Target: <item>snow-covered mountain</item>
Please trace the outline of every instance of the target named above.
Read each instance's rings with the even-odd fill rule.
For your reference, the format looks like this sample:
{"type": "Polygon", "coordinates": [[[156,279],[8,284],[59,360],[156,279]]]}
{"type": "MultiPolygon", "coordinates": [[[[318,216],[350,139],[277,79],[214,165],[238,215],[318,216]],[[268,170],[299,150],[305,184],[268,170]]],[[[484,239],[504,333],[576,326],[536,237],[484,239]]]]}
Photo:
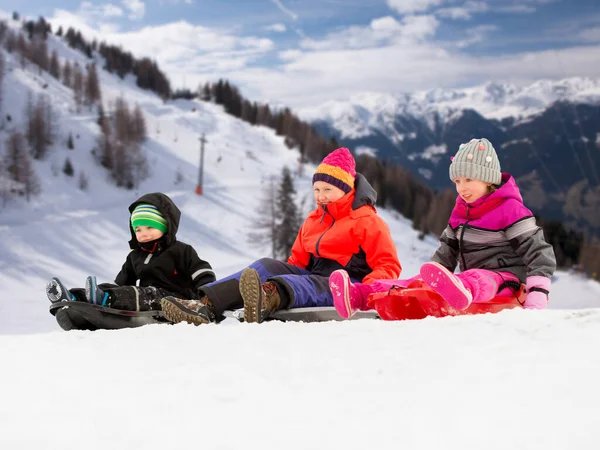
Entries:
{"type": "Polygon", "coordinates": [[[556,101],[565,101],[595,104],[600,102],[600,80],[585,78],[571,78],[557,81],[539,80],[530,85],[522,86],[490,82],[480,86],[460,89],[435,89],[398,95],[370,92],[358,94],[345,101],[330,101],[315,107],[302,109],[298,111],[303,119],[313,122],[324,121],[339,133],[339,137],[354,139],[367,136],[375,129],[385,132],[393,128],[398,116],[406,116],[424,120],[428,123],[431,129],[435,129],[435,121],[448,122],[456,115],[467,109],[474,110],[487,119],[524,118],[541,112],[556,101]]]}

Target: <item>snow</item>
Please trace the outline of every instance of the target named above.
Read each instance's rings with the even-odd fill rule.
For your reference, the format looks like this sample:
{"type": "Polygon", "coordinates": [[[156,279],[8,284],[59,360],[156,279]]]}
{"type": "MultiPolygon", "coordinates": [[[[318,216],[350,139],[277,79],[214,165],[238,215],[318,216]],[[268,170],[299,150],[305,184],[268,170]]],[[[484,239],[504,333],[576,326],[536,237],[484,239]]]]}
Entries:
{"type": "Polygon", "coordinates": [[[359,93],[344,101],[340,100],[326,102],[321,105],[301,109],[298,113],[304,120],[313,121],[321,120],[330,124],[343,138],[356,139],[374,134],[375,130],[393,130],[398,115],[423,119],[433,131],[438,118],[443,123],[448,123],[458,117],[464,109],[472,109],[488,119],[502,119],[508,117],[525,119],[541,112],[555,101],[564,100],[597,104],[600,100],[600,79],[574,77],[558,81],[540,80],[525,86],[489,82],[479,86],[460,89],[437,89],[397,95],[375,92],[359,93]]]}
{"type": "MultiPolygon", "coordinates": [[[[403,322],[367,320],[311,324],[291,323],[241,324],[230,319],[217,326],[155,325],[121,331],[63,332],[49,313],[43,286],[49,277],[58,276],[69,286],[82,286],[86,276],[93,273],[102,281],[112,281],[126,257],[129,239],[127,206],[142,193],[161,190],[171,196],[183,212],[178,238],[194,245],[201,257],[209,261],[220,278],[269,253],[251,246],[246,238],[268,179],[279,175],[284,164],[295,170],[298,156],[271,130],[242,123],[212,104],[184,101],[164,103],[150,93],[137,89],[130,78],[122,80],[100,72],[105,105],[120,95],[142,107],[148,122],[149,139],[144,148],[150,158],[152,174],[136,192],[113,188],[90,154],[98,130],[92,112],[75,113],[71,93],[49,77],[43,90],[35,73],[21,69],[8,57],[2,108],[16,116],[11,126],[24,126],[17,113],[24,110],[26,88],[49,95],[60,118],[56,127],[63,139],[70,132],[79,137],[72,152],[58,139],[47,161],[35,162],[44,192],[29,204],[11,203],[0,212],[0,384],[4,387],[0,410],[0,449],[90,449],[240,448],[441,449],[596,449],[600,438],[597,421],[600,416],[600,352],[600,284],[575,273],[558,271],[553,282],[551,307],[544,311],[507,311],[500,314],[403,322]],[[201,133],[207,136],[204,196],[195,195],[201,133]],[[77,171],[74,179],[52,174],[52,165],[61,164],[68,155],[77,171]],[[82,169],[91,181],[88,192],[78,191],[75,180],[82,169]],[[183,175],[183,182],[174,185],[177,171],[183,175]]],[[[437,239],[430,236],[420,241],[411,223],[394,212],[380,209],[392,232],[403,267],[403,277],[411,277],[436,249],[437,239]]],[[[315,166],[309,166],[295,180],[300,199],[310,195],[310,180],[315,166]]],[[[62,58],[85,60],[51,38],[62,58]]]]}

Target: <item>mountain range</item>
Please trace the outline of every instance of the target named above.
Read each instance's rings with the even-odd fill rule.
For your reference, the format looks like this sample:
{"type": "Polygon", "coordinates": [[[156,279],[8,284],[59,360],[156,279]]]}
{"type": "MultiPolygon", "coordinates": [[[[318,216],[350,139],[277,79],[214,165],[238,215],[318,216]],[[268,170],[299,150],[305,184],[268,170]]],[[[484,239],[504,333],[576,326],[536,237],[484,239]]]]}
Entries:
{"type": "Polygon", "coordinates": [[[512,174],[520,185],[526,204],[535,212],[549,219],[560,220],[577,228],[600,230],[600,80],[585,78],[570,78],[557,81],[541,80],[527,86],[493,83],[462,89],[437,89],[400,95],[373,93],[358,94],[347,101],[331,101],[317,107],[299,111],[300,116],[311,123],[321,132],[334,137],[360,154],[368,153],[382,160],[396,163],[408,168],[436,190],[452,187],[448,177],[448,163],[460,144],[473,138],[486,137],[495,145],[503,170],[512,174]]]}

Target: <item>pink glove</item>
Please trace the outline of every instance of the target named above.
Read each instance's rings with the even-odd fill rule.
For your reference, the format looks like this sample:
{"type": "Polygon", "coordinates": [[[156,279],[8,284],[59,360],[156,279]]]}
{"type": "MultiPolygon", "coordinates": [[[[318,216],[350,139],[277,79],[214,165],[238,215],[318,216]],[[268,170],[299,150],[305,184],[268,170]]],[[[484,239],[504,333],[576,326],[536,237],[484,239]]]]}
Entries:
{"type": "Polygon", "coordinates": [[[527,296],[523,306],[526,309],[544,309],[548,303],[548,294],[550,289],[551,281],[549,278],[542,276],[529,276],[526,285],[527,296]]]}

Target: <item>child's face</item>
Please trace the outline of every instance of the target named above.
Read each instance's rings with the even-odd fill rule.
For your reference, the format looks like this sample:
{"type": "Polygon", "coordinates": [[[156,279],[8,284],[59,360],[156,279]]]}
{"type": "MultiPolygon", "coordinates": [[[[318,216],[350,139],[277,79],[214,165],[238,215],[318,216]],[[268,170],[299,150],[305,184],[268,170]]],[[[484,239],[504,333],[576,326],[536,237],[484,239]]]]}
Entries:
{"type": "Polygon", "coordinates": [[[136,239],[141,243],[149,242],[158,239],[163,236],[164,233],[158,229],[147,226],[137,226],[135,230],[136,239]]]}
{"type": "Polygon", "coordinates": [[[468,203],[474,202],[483,196],[489,193],[491,184],[478,180],[471,179],[469,178],[461,177],[454,180],[457,192],[462,199],[468,203]]]}
{"type": "Polygon", "coordinates": [[[334,202],[339,199],[346,195],[344,191],[337,187],[333,185],[323,181],[315,181],[313,184],[313,189],[314,197],[318,205],[322,205],[334,202]]]}

